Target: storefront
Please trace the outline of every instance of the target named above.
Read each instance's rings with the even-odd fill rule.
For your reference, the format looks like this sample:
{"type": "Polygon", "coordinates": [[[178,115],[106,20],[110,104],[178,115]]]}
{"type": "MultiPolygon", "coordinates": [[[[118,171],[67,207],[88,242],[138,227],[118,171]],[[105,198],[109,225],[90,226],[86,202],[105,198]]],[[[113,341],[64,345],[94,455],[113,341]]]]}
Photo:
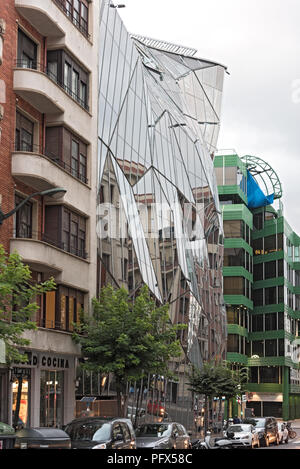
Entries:
{"type": "Polygon", "coordinates": [[[282,413],[283,393],[257,393],[253,392],[248,394],[247,408],[252,408],[256,417],[272,416],[278,418],[282,418],[282,413]]]}
{"type": "Polygon", "coordinates": [[[12,394],[12,420],[17,407],[19,408],[19,417],[22,421],[24,425],[30,426],[53,427],[60,427],[74,418],[75,404],[75,364],[76,358],[72,356],[30,352],[29,357],[29,362],[25,365],[13,367],[11,376],[12,394]]]}

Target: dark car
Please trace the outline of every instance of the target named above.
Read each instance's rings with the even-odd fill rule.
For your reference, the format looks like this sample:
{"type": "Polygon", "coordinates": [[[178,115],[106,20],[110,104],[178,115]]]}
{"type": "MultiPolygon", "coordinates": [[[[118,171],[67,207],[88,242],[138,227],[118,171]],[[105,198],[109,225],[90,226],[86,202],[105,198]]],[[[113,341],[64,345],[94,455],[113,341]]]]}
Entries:
{"type": "Polygon", "coordinates": [[[262,446],[268,446],[272,443],[279,445],[280,439],[280,435],[279,437],[277,422],[276,418],[272,417],[263,417],[261,418],[253,417],[250,422],[254,425],[254,429],[258,434],[261,447],[262,446]]]}
{"type": "Polygon", "coordinates": [[[15,437],[15,449],[71,449],[71,441],[67,433],[60,429],[47,427],[29,427],[23,429],[16,432],[15,437]]]}
{"type": "Polygon", "coordinates": [[[185,428],[181,424],[174,422],[165,422],[161,423],[155,423],[143,424],[136,429],[136,436],[137,448],[174,449],[186,449],[191,448],[191,444],[190,437],[185,428]]]}
{"type": "Polygon", "coordinates": [[[2,422],[0,422],[0,450],[5,449],[12,449],[14,448],[15,440],[15,432],[14,428],[7,424],[2,422]]]}
{"type": "Polygon", "coordinates": [[[65,432],[69,435],[71,439],[72,449],[136,449],[136,441],[135,434],[131,420],[123,418],[88,417],[86,418],[79,418],[72,421],[64,427],[65,432]]]}

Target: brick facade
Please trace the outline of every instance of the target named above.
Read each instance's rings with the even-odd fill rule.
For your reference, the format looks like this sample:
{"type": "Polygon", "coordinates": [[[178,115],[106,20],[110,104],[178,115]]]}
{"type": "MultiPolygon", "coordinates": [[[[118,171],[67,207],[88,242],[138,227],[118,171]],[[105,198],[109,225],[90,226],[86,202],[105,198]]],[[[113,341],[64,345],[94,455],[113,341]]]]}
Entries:
{"type": "MultiPolygon", "coordinates": [[[[7,0],[0,3],[0,18],[4,19],[6,23],[6,29],[4,37],[3,58],[3,62],[0,66],[0,80],[4,80],[6,89],[4,106],[4,119],[0,122],[0,126],[2,130],[0,148],[0,193],[2,197],[2,211],[6,213],[13,209],[15,204],[15,192],[25,195],[33,194],[33,189],[20,183],[13,178],[11,174],[11,155],[14,147],[15,135],[16,113],[17,108],[33,118],[37,122],[39,135],[38,141],[41,147],[43,143],[43,115],[36,110],[31,105],[16,94],[13,90],[13,70],[16,63],[17,55],[17,40],[19,27],[26,33],[32,37],[38,44],[38,62],[44,65],[45,47],[44,38],[23,18],[19,15],[15,8],[15,4],[14,0],[7,0]]],[[[9,251],[9,240],[13,235],[13,216],[4,221],[0,229],[0,243],[4,245],[5,250],[9,251]]],[[[38,226],[41,226],[41,200],[39,203],[38,226]]]]}

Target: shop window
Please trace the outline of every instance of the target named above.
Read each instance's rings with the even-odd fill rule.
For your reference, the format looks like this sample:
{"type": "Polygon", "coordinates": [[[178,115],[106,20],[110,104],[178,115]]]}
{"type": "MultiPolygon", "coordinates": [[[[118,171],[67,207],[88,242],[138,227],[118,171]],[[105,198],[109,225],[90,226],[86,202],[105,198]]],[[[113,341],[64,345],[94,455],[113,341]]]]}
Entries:
{"type": "MultiPolygon", "coordinates": [[[[28,423],[29,415],[30,393],[30,377],[26,376],[26,369],[22,369],[22,375],[19,375],[20,368],[18,370],[18,379],[14,374],[14,380],[12,384],[13,400],[12,406],[13,418],[14,420],[14,415],[17,407],[18,401],[18,391],[19,393],[19,418],[18,425],[22,426],[26,426],[28,423]],[[18,387],[20,383],[21,388],[18,387]]],[[[27,370],[28,374],[30,371],[27,370]]]]}
{"type": "Polygon", "coordinates": [[[61,428],[63,424],[63,405],[64,395],[63,391],[64,389],[64,372],[62,371],[41,370],[40,393],[40,427],[52,427],[61,428]]]}

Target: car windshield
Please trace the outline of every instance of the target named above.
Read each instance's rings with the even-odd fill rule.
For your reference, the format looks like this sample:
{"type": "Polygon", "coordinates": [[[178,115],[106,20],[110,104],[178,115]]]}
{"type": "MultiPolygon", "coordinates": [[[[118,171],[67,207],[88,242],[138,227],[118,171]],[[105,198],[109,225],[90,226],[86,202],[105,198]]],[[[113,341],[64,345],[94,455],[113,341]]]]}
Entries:
{"type": "Polygon", "coordinates": [[[98,441],[109,440],[111,433],[111,427],[110,423],[98,421],[94,422],[77,423],[69,426],[65,429],[72,441],[88,441],[93,440],[98,441]]]}
{"type": "Polygon", "coordinates": [[[258,427],[264,427],[265,425],[265,419],[255,419],[255,426],[258,427]]]}
{"type": "Polygon", "coordinates": [[[161,424],[150,424],[148,425],[144,425],[140,427],[136,430],[136,436],[139,437],[165,437],[170,436],[172,427],[171,425],[161,424]]]}
{"type": "Polygon", "coordinates": [[[233,425],[228,428],[228,432],[234,432],[232,433],[241,432],[250,432],[251,430],[251,425],[233,425]]]}

